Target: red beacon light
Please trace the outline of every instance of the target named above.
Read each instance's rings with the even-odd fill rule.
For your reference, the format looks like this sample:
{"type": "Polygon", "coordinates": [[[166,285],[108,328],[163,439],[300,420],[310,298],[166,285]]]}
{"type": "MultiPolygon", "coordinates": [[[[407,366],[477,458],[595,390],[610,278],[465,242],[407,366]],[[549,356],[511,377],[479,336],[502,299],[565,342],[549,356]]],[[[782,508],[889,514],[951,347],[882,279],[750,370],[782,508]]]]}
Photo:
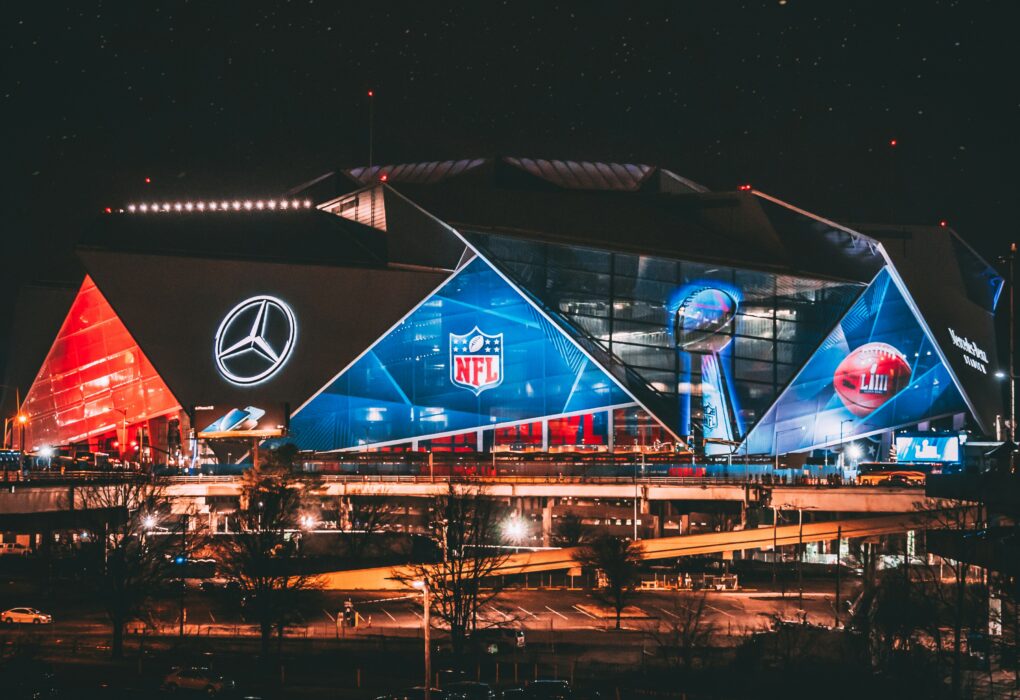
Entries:
{"type": "Polygon", "coordinates": [[[374,97],[374,90],[368,90],[367,95],[367,96],[371,98],[374,97]]]}
{"type": "Polygon", "coordinates": [[[948,224],[947,220],[943,220],[945,219],[939,221],[939,226],[944,228],[948,226],[948,224]]]}
{"type": "Polygon", "coordinates": [[[889,140],[889,146],[891,147],[896,147],[898,144],[898,140],[894,138],[889,140]]]}
{"type": "Polygon", "coordinates": [[[110,207],[106,207],[105,206],[104,211],[107,214],[111,214],[112,212],[112,208],[110,207]]]}
{"type": "Polygon", "coordinates": [[[386,182],[388,179],[388,174],[384,173],[380,175],[379,180],[382,182],[386,182]]]}
{"type": "Polygon", "coordinates": [[[752,187],[750,184],[742,184],[738,186],[738,190],[741,191],[751,191],[752,187]]]}
{"type": "Polygon", "coordinates": [[[144,180],[145,184],[151,184],[152,181],[150,177],[145,177],[144,180]]]}

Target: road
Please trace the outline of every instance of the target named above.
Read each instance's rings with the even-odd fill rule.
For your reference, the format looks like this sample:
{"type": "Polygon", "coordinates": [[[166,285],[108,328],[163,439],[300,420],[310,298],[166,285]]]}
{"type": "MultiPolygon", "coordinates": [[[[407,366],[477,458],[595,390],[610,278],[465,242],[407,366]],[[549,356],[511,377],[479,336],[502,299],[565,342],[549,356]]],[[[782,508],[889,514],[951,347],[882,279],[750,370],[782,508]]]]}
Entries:
{"type": "MultiPolygon", "coordinates": [[[[336,638],[342,636],[418,636],[422,626],[422,606],[420,594],[318,591],[309,593],[302,605],[294,609],[293,622],[287,630],[288,637],[311,638],[336,638]],[[350,599],[361,619],[355,631],[337,624],[337,616],[350,599]]],[[[507,590],[482,606],[478,617],[480,626],[522,629],[528,632],[604,631],[616,624],[611,608],[594,595],[579,589],[507,590]]],[[[774,617],[826,625],[833,623],[833,587],[811,582],[800,602],[796,590],[787,590],[786,595],[765,589],[723,592],[711,591],[704,594],[704,619],[721,634],[738,635],[768,627],[774,617]]],[[[254,621],[246,618],[244,610],[220,597],[191,590],[185,601],[187,636],[255,636],[254,621]]],[[[696,604],[700,594],[647,590],[632,593],[621,627],[632,631],[651,632],[679,625],[689,607],[696,604]]],[[[47,605],[5,592],[0,597],[0,610],[18,604],[36,605],[55,615],[55,622],[45,632],[58,635],[106,636],[109,628],[103,612],[81,602],[47,605]]],[[[153,606],[152,618],[158,621],[161,634],[174,634],[179,628],[179,601],[167,599],[153,606]]],[[[129,631],[141,633],[145,625],[138,621],[129,626],[129,631]]],[[[843,590],[845,600],[850,590],[843,590]]]]}

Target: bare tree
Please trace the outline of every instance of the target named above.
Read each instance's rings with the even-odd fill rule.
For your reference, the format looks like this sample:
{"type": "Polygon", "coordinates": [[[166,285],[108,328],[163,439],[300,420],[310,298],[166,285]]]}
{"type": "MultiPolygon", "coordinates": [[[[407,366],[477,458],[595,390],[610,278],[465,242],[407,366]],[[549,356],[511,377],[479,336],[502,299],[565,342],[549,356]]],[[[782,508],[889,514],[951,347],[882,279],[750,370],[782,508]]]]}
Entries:
{"type": "Polygon", "coordinates": [[[220,541],[222,569],[230,580],[236,583],[260,628],[262,654],[267,656],[274,627],[280,641],[299,592],[316,587],[315,578],[305,570],[303,554],[296,536],[303,505],[303,484],[294,477],[289,462],[294,456],[284,446],[269,452],[263,466],[245,471],[241,489],[240,507],[237,513],[239,532],[220,541]]]}
{"type": "Polygon", "coordinates": [[[672,600],[672,609],[666,611],[667,617],[653,626],[649,633],[669,667],[677,669],[692,669],[695,652],[699,649],[707,647],[712,637],[717,631],[717,625],[709,619],[706,609],[706,592],[678,591],[672,600]]]}
{"type": "Polygon", "coordinates": [[[85,567],[85,574],[104,610],[111,625],[112,633],[111,651],[114,657],[122,657],[124,629],[128,621],[143,612],[158,589],[172,579],[188,556],[199,544],[199,538],[180,538],[153,532],[155,525],[170,514],[170,504],[161,485],[143,479],[129,479],[124,481],[89,484],[77,489],[75,509],[84,516],[83,548],[92,555],[85,567]]]}
{"type": "Polygon", "coordinates": [[[507,550],[499,546],[504,509],[480,488],[451,484],[446,494],[434,501],[433,538],[437,546],[435,561],[411,565],[395,572],[395,577],[409,585],[419,580],[429,587],[433,613],[449,627],[451,646],[456,658],[464,651],[467,639],[477,627],[480,608],[498,595],[503,588],[498,571],[508,557],[507,550]]]}
{"type": "Polygon", "coordinates": [[[574,558],[581,566],[601,572],[604,578],[604,584],[601,588],[605,597],[615,610],[616,628],[620,630],[622,611],[630,594],[637,582],[642,549],[640,544],[606,534],[597,537],[578,551],[574,558]]]}
{"type": "MultiPolygon", "coordinates": [[[[975,598],[985,597],[987,589],[968,578],[975,557],[977,540],[973,531],[978,522],[980,508],[960,502],[951,503],[943,502],[933,505],[918,505],[918,523],[926,529],[928,542],[940,541],[943,546],[937,565],[922,567],[918,572],[928,594],[937,600],[940,613],[935,620],[948,620],[952,631],[951,689],[953,697],[960,697],[962,690],[964,632],[971,623],[977,624],[975,617],[975,598]]],[[[941,657],[942,646],[940,626],[932,630],[941,657]]]]}
{"type": "Polygon", "coordinates": [[[559,517],[555,529],[555,533],[554,540],[558,546],[567,547],[572,547],[581,545],[585,538],[584,525],[581,517],[574,513],[569,512],[559,517]]]}
{"type": "Polygon", "coordinates": [[[338,505],[338,528],[342,534],[348,556],[355,561],[364,557],[366,550],[374,535],[386,530],[395,519],[392,500],[386,495],[358,496],[342,498],[338,505]]]}

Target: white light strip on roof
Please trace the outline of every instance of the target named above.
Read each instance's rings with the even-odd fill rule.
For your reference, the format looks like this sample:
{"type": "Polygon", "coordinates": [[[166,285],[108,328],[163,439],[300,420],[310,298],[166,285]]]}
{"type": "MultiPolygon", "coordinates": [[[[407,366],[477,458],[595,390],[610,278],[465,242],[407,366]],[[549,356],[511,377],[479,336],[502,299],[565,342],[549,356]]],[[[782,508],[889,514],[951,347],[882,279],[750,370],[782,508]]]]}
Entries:
{"type": "MultiPolygon", "coordinates": [[[[312,200],[287,199],[271,200],[219,200],[149,203],[129,204],[126,208],[117,210],[118,213],[167,213],[206,212],[255,211],[277,211],[310,209],[313,205],[312,200]]],[[[113,213],[108,209],[106,213],[113,213]]]]}

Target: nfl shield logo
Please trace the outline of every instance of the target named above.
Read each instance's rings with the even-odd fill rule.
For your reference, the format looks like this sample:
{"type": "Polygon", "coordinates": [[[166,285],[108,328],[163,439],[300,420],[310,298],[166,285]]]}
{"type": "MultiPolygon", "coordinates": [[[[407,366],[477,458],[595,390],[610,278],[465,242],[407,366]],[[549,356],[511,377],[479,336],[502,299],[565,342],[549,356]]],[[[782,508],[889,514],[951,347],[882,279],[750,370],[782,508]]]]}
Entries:
{"type": "Polygon", "coordinates": [[[477,395],[483,391],[499,386],[503,379],[503,333],[492,335],[483,332],[476,326],[469,333],[462,335],[451,333],[449,338],[451,378],[453,384],[471,390],[477,395]]]}

